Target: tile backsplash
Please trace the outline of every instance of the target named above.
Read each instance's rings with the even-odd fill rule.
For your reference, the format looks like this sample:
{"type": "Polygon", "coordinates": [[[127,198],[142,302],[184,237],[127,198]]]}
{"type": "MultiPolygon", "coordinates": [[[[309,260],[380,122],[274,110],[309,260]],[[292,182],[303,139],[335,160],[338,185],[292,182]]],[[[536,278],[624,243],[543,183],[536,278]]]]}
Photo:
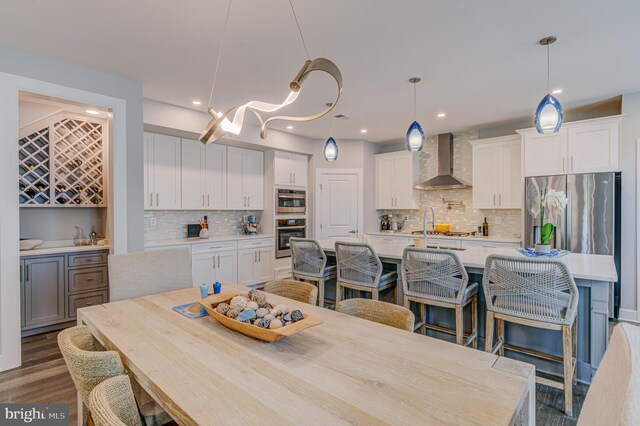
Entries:
{"type": "Polygon", "coordinates": [[[242,225],[244,216],[255,214],[260,221],[261,212],[243,211],[203,211],[145,211],[144,226],[144,231],[145,241],[186,238],[187,234],[187,224],[195,224],[206,215],[209,221],[209,226],[212,236],[237,235],[243,232],[242,225]]]}
{"type": "MultiPolygon", "coordinates": [[[[378,214],[381,219],[383,214],[393,214],[399,223],[406,215],[408,218],[403,229],[410,230],[420,230],[423,226],[423,213],[425,207],[431,206],[435,209],[436,222],[452,224],[452,231],[474,231],[480,226],[486,217],[489,224],[489,235],[502,238],[521,238],[521,209],[505,210],[481,210],[472,208],[472,188],[467,189],[434,191],[420,191],[420,210],[378,210],[378,214]],[[452,206],[450,210],[442,200],[463,201],[463,206],[452,206]]],[[[454,133],[454,158],[453,175],[467,183],[472,183],[472,146],[467,142],[478,138],[477,131],[454,133]]],[[[422,182],[438,175],[437,153],[438,149],[437,136],[425,140],[425,145],[420,157],[420,181],[422,182]]]]}

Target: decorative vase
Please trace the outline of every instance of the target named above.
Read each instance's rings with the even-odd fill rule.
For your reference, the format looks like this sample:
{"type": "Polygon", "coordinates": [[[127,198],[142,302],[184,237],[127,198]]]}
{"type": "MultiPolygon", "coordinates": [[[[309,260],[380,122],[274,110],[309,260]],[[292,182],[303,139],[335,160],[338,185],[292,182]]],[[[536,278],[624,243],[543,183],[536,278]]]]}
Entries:
{"type": "Polygon", "coordinates": [[[210,237],[210,233],[208,229],[206,228],[202,228],[199,233],[199,237],[202,239],[207,239],[210,237]]]}
{"type": "Polygon", "coordinates": [[[536,252],[548,254],[551,250],[551,246],[547,244],[535,244],[535,246],[534,248],[536,252]]]}
{"type": "Polygon", "coordinates": [[[84,233],[83,229],[78,226],[75,226],[75,232],[76,230],[73,240],[73,242],[75,246],[81,246],[86,244],[86,237],[84,233]]]}

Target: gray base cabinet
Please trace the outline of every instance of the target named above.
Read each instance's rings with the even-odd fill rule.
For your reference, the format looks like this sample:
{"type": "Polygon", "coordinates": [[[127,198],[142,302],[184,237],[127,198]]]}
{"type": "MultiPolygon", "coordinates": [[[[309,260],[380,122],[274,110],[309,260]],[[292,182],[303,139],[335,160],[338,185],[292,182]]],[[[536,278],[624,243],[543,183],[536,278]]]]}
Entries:
{"type": "Polygon", "coordinates": [[[97,305],[108,302],[108,283],[107,260],[108,253],[104,251],[88,252],[84,251],[75,253],[25,257],[21,259],[21,322],[23,335],[30,335],[62,327],[75,320],[77,309],[88,306],[97,305]]]}

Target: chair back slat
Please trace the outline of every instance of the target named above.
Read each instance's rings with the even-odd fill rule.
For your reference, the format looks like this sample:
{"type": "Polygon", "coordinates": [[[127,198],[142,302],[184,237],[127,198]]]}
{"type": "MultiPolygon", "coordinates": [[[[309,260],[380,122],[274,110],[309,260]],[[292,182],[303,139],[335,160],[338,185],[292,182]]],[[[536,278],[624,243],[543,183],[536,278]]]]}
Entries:
{"type": "Polygon", "coordinates": [[[422,297],[452,303],[461,303],[468,283],[468,275],[457,253],[445,250],[424,248],[409,247],[404,250],[401,270],[404,293],[409,296],[422,297]]]}
{"type": "Polygon", "coordinates": [[[382,263],[372,247],[368,244],[336,241],[335,245],[337,262],[337,280],[343,282],[368,287],[378,287],[383,270],[382,263]]]}
{"type": "Polygon", "coordinates": [[[299,274],[313,277],[322,278],[327,261],[327,257],[317,241],[312,239],[300,238],[293,237],[289,239],[292,255],[292,274],[299,274]]]}
{"type": "Polygon", "coordinates": [[[532,259],[508,256],[490,255],[486,261],[483,279],[483,286],[487,307],[491,311],[533,320],[571,325],[575,317],[579,295],[575,282],[566,265],[562,261],[547,259],[532,259]]]}

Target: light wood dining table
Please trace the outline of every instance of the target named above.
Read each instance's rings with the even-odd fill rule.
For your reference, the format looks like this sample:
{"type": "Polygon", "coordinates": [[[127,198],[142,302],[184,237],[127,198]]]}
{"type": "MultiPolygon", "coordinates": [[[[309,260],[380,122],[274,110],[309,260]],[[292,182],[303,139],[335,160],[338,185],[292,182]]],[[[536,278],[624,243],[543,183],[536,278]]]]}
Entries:
{"type": "MultiPolygon", "coordinates": [[[[246,424],[258,425],[281,424],[357,424],[366,425],[389,424],[480,424],[484,425],[535,424],[535,370],[532,365],[475,350],[269,294],[269,301],[297,308],[322,319],[324,323],[274,343],[266,343],[229,330],[208,316],[192,320],[172,310],[174,306],[199,300],[199,288],[189,288],[171,292],[84,308],[78,310],[78,323],[87,325],[94,336],[108,349],[118,351],[131,376],[181,425],[246,424]]],[[[242,290],[246,287],[224,283],[221,291],[242,290]]]]}

